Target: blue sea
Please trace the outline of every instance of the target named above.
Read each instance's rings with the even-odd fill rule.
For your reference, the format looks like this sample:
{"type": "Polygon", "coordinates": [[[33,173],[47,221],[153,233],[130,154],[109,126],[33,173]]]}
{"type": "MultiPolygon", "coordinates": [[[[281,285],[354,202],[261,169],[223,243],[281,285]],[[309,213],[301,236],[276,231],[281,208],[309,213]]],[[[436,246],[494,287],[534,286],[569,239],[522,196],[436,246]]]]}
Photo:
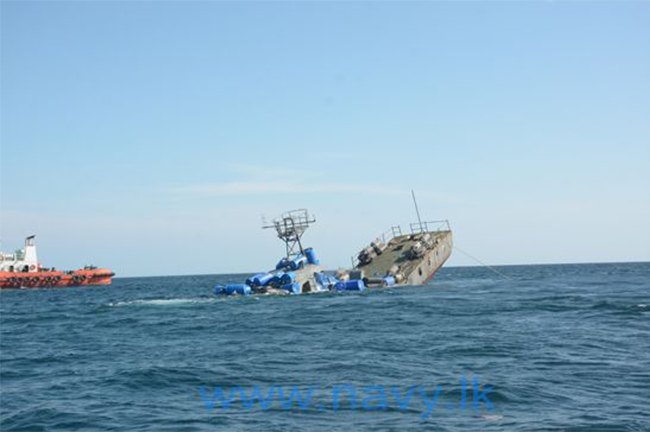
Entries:
{"type": "Polygon", "coordinates": [[[4,430],[425,430],[502,430],[641,431],[650,429],[650,263],[498,267],[508,280],[484,267],[443,268],[429,285],[360,292],[278,297],[264,296],[217,298],[211,293],[214,284],[241,282],[247,275],[219,275],[115,279],[112,286],[76,289],[8,290],[0,292],[0,428],[4,430]]]}

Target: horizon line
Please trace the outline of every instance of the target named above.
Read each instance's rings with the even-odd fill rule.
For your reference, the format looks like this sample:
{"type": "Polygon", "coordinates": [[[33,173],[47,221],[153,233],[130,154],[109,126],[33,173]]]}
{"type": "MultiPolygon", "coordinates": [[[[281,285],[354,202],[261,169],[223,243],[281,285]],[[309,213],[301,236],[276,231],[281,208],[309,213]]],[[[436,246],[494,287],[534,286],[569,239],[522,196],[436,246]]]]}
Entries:
{"type": "MultiPolygon", "coordinates": [[[[641,264],[645,263],[650,264],[650,260],[641,260],[637,261],[621,261],[589,262],[576,262],[554,263],[541,263],[519,264],[508,264],[488,265],[491,267],[510,267],[533,266],[557,266],[580,265],[600,265],[623,264],[641,264]]],[[[235,275],[245,275],[257,273],[261,271],[249,271],[245,272],[223,273],[178,274],[164,275],[117,276],[112,279],[145,278],[187,277],[208,276],[235,275]]],[[[489,266],[480,265],[453,265],[449,266],[442,266],[438,272],[444,268],[487,268],[489,266]]],[[[348,268],[338,268],[336,269],[326,269],[325,272],[329,272],[348,268]]]]}

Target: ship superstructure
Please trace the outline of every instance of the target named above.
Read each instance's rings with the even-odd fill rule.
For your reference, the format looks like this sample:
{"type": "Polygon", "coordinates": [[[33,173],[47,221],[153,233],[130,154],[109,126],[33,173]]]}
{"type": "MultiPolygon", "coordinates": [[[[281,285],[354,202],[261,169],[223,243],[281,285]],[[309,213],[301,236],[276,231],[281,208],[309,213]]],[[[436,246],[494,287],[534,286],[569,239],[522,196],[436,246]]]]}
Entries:
{"type": "Polygon", "coordinates": [[[0,272],[37,272],[39,266],[36,248],[34,241],[35,235],[31,235],[25,239],[25,243],[24,248],[16,250],[14,253],[9,254],[0,252],[0,272]]]}
{"type": "Polygon", "coordinates": [[[311,224],[316,222],[315,217],[309,214],[306,209],[298,209],[284,213],[269,224],[264,224],[262,228],[275,230],[277,235],[285,244],[285,255],[272,270],[254,275],[247,279],[245,284],[217,285],[214,291],[219,295],[227,295],[238,294],[242,295],[257,294],[297,294],[327,291],[335,282],[333,278],[323,273],[323,269],[313,249],[303,247],[302,237],[311,224]]]}

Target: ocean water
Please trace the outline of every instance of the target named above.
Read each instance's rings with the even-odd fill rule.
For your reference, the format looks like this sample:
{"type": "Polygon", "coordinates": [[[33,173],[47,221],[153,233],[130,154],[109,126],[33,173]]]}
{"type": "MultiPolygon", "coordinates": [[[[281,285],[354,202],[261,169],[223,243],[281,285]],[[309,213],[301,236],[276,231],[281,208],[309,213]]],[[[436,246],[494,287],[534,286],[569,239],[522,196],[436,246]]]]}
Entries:
{"type": "Polygon", "coordinates": [[[0,292],[0,428],[4,430],[573,430],[650,430],[650,263],[500,267],[507,280],[483,268],[443,268],[429,285],[353,293],[279,297],[213,298],[212,287],[217,283],[239,282],[246,276],[234,275],[116,279],[111,287],[45,290],[9,290],[0,292]],[[279,399],[279,388],[285,398],[294,391],[301,395],[303,406],[279,399]],[[265,407],[250,398],[257,389],[264,400],[272,392],[265,407]]]}

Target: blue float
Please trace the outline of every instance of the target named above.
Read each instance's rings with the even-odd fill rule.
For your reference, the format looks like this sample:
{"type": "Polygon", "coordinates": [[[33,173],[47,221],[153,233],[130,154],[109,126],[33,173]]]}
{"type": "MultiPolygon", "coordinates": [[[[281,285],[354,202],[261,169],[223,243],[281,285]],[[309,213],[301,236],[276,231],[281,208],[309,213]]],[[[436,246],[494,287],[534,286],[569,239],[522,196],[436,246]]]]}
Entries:
{"type": "Polygon", "coordinates": [[[250,278],[246,280],[247,285],[259,287],[264,286],[274,277],[274,275],[270,273],[259,273],[261,274],[257,274],[250,278]]]}
{"type": "Polygon", "coordinates": [[[331,275],[324,274],[326,280],[328,285],[332,285],[336,284],[339,280],[335,277],[331,275]]]}
{"type": "Polygon", "coordinates": [[[249,295],[253,292],[252,291],[251,287],[245,284],[232,284],[226,286],[226,295],[232,295],[237,294],[247,296],[245,295],[249,295]]]}
{"type": "Polygon", "coordinates": [[[392,276],[387,276],[383,278],[384,284],[386,286],[391,286],[396,284],[396,281],[394,277],[392,276]]]}
{"type": "Polygon", "coordinates": [[[344,281],[337,282],[334,286],[336,290],[343,291],[361,291],[365,290],[365,285],[362,280],[350,280],[342,282],[344,281]]]}
{"type": "Polygon", "coordinates": [[[326,274],[322,272],[318,272],[314,274],[316,281],[316,282],[325,288],[329,289],[333,287],[338,281],[336,278],[330,275],[326,274]]]}
{"type": "Polygon", "coordinates": [[[285,268],[289,266],[290,265],[290,261],[285,257],[286,258],[283,258],[278,262],[276,266],[276,270],[280,270],[285,268]]]}
{"type": "Polygon", "coordinates": [[[293,272],[286,272],[280,276],[280,284],[283,286],[288,284],[292,284],[295,280],[295,273],[293,272]]]}
{"type": "Polygon", "coordinates": [[[277,274],[279,275],[274,275],[267,283],[266,285],[269,286],[276,288],[278,288],[282,285],[282,281],[281,274],[277,274]]]}
{"type": "Polygon", "coordinates": [[[306,257],[302,255],[301,255],[290,262],[290,266],[289,264],[290,269],[295,270],[301,269],[307,261],[306,257]]]}
{"type": "Polygon", "coordinates": [[[316,272],[315,274],[314,272],[314,277],[319,284],[323,285],[327,285],[327,280],[326,275],[321,272],[316,272]]]}
{"type": "Polygon", "coordinates": [[[245,284],[232,284],[228,285],[215,285],[215,295],[233,295],[237,294],[246,296],[251,294],[252,290],[250,286],[245,284]]]}
{"type": "Polygon", "coordinates": [[[307,263],[314,265],[319,265],[320,263],[318,259],[317,259],[314,251],[313,248],[307,248],[306,250],[305,248],[305,252],[307,263]]]}

